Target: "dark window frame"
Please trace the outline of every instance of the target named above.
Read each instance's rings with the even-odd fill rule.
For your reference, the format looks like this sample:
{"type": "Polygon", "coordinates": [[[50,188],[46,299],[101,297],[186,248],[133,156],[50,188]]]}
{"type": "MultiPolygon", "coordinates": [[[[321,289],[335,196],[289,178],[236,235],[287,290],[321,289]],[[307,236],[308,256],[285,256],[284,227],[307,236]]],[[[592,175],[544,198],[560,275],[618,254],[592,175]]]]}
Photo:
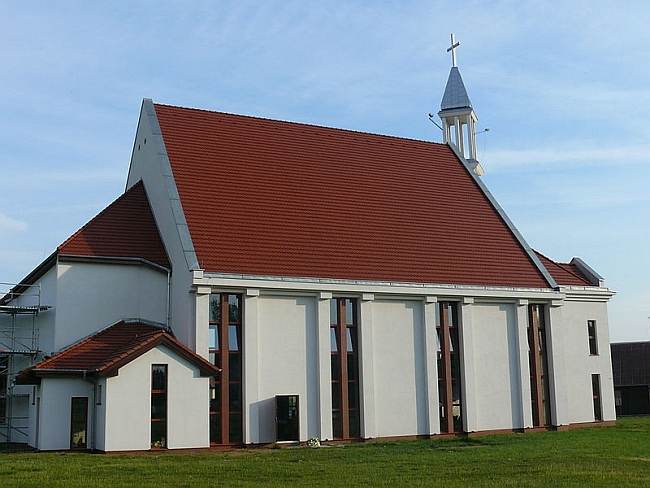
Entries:
{"type": "Polygon", "coordinates": [[[588,343],[589,349],[589,354],[592,356],[599,356],[598,339],[597,324],[596,320],[587,320],[588,343]]]}
{"type": "Polygon", "coordinates": [[[528,320],[529,367],[531,390],[531,405],[534,427],[550,426],[552,422],[550,403],[550,384],[549,380],[550,370],[548,364],[547,331],[546,322],[546,307],[542,304],[530,304],[528,308],[528,320]]]}
{"type": "Polygon", "coordinates": [[[150,445],[151,449],[166,449],[168,446],[169,433],[168,432],[168,408],[169,404],[168,399],[168,364],[151,364],[151,416],[150,420],[151,424],[150,429],[150,445]],[[158,417],[154,417],[153,405],[155,397],[164,397],[165,408],[164,411],[164,416],[158,417]],[[164,372],[164,388],[154,388],[154,370],[157,368],[162,368],[164,372]],[[164,436],[161,440],[153,439],[154,425],[164,423],[165,433],[164,431],[164,436]]]}
{"type": "Polygon", "coordinates": [[[244,359],[243,336],[243,295],[239,293],[212,293],[210,297],[210,307],[209,328],[215,330],[215,342],[214,347],[209,347],[209,359],[222,370],[216,378],[211,379],[210,408],[210,433],[211,445],[243,445],[244,428],[243,423],[243,365],[244,359]],[[231,337],[234,329],[236,337],[231,337]],[[238,368],[238,372],[233,371],[238,368]]]}
{"type": "Polygon", "coordinates": [[[443,301],[438,304],[439,320],[436,327],[439,349],[437,353],[438,377],[439,411],[440,429],[442,433],[463,433],[463,414],[462,377],[461,373],[462,353],[460,339],[459,308],[457,302],[443,301]],[[458,394],[458,402],[459,416],[454,418],[454,385],[458,394]]]}
{"type": "Polygon", "coordinates": [[[74,396],[76,397],[71,397],[70,406],[70,432],[69,443],[71,450],[83,450],[87,449],[88,443],[88,397],[78,397],[74,396]],[[84,441],[83,445],[74,444],[73,440],[75,432],[74,431],[74,405],[75,401],[79,401],[83,401],[84,409],[85,426],[84,430],[85,432],[84,441]]]}
{"type": "Polygon", "coordinates": [[[357,439],[361,437],[361,397],[359,375],[359,354],[358,299],[349,297],[336,297],[331,299],[330,306],[330,337],[335,337],[336,351],[331,346],[330,351],[332,406],[332,416],[333,438],[339,440],[357,439]],[[350,401],[351,397],[357,404],[351,406],[350,401]],[[337,408],[334,407],[336,397],[337,408]],[[332,311],[336,314],[334,318],[332,311]]]}
{"type": "Polygon", "coordinates": [[[602,406],[601,381],[600,374],[591,374],[592,390],[592,395],[594,414],[594,422],[603,422],[602,406]]]}

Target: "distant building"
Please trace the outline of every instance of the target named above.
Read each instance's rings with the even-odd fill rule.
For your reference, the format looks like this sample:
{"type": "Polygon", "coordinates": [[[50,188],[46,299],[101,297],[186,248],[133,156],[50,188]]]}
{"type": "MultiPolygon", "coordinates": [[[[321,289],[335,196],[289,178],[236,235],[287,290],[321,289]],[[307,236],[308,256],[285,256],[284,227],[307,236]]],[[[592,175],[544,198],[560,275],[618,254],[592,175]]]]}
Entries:
{"type": "Polygon", "coordinates": [[[650,341],[646,342],[634,342],[611,344],[611,350],[615,395],[616,416],[650,414],[650,341]]]}

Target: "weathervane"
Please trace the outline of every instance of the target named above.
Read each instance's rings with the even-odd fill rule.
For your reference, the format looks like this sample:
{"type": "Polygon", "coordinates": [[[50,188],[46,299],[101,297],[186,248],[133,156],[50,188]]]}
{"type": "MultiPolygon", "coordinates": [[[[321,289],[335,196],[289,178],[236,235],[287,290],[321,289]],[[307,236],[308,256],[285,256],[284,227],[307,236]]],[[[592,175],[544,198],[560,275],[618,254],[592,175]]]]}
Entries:
{"type": "Polygon", "coordinates": [[[451,44],[449,48],[448,47],[447,52],[451,52],[452,60],[452,67],[456,67],[457,66],[456,59],[456,54],[455,50],[460,44],[461,43],[455,41],[455,37],[453,33],[451,35],[451,44]]]}

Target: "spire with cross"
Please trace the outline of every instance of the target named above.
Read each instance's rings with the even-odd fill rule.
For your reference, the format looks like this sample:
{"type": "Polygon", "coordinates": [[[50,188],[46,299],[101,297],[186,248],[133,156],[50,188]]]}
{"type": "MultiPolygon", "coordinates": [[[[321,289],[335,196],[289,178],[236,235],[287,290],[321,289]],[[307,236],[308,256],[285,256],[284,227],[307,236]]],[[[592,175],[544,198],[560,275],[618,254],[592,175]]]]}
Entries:
{"type": "Polygon", "coordinates": [[[456,60],[456,50],[460,44],[452,33],[450,37],[451,42],[447,50],[451,55],[452,64],[438,114],[442,122],[443,142],[452,144],[467,161],[474,173],[479,176],[483,176],[483,169],[477,159],[476,134],[476,128],[477,118],[466,90],[456,60]]]}
{"type": "Polygon", "coordinates": [[[451,44],[449,48],[447,48],[447,52],[451,52],[452,60],[452,67],[456,67],[457,66],[456,59],[456,53],[455,51],[458,46],[459,48],[460,42],[456,42],[454,33],[451,33],[451,44]]]}

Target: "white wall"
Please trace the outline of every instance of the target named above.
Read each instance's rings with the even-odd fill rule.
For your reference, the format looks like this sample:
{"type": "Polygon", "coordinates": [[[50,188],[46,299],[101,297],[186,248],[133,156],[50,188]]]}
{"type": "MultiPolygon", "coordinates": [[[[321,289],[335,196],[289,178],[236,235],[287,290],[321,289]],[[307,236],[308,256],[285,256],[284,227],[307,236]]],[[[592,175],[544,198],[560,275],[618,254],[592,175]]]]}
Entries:
{"type": "MultiPolygon", "coordinates": [[[[256,425],[249,425],[251,443],[266,443],[275,441],[275,395],[294,394],[299,395],[300,420],[300,439],[304,441],[312,437],[319,437],[320,430],[319,415],[319,394],[317,330],[317,303],[315,297],[297,297],[263,296],[258,299],[259,312],[257,366],[258,376],[258,394],[256,398],[249,393],[247,409],[250,413],[250,418],[256,419],[256,425]]],[[[244,350],[244,356],[255,353],[244,350]]]]}
{"type": "Polygon", "coordinates": [[[107,451],[122,450],[145,450],[150,448],[151,401],[151,364],[168,364],[168,449],[209,447],[209,378],[200,376],[198,368],[168,349],[161,346],[151,350],[119,369],[118,376],[107,378],[104,397],[106,411],[105,440],[103,449],[107,451]]]}
{"type": "Polygon", "coordinates": [[[160,132],[158,127],[152,127],[152,124],[157,125],[156,118],[148,116],[145,105],[142,106],[130,166],[127,189],[139,181],[143,181],[158,228],[172,266],[171,285],[171,325],[177,338],[196,352],[196,328],[194,322],[194,297],[190,293],[192,281],[191,267],[198,269],[198,265],[189,266],[188,261],[195,259],[190,251],[186,260],[186,250],[192,248],[192,244],[188,237],[187,226],[182,227],[183,241],[177,224],[184,219],[180,206],[180,202],[160,132]]]}
{"type": "Polygon", "coordinates": [[[423,303],[419,301],[375,300],[372,304],[374,384],[374,407],[376,419],[376,429],[378,437],[423,434],[428,434],[427,388],[425,374],[425,356],[423,336],[423,303]]]}
{"type": "Polygon", "coordinates": [[[517,341],[517,324],[514,304],[481,304],[475,303],[473,307],[472,333],[474,342],[475,380],[474,402],[476,406],[477,424],[478,430],[510,429],[523,427],[521,393],[519,371],[519,359],[517,341]]]}
{"type": "Polygon", "coordinates": [[[606,302],[566,301],[563,307],[562,314],[565,343],[571,345],[564,348],[565,354],[565,371],[568,400],[568,419],[570,423],[594,422],[591,374],[600,374],[601,382],[601,395],[604,420],[615,420],[616,416],[614,403],[613,382],[609,341],[607,307],[606,302]],[[597,326],[598,351],[600,355],[590,356],[589,352],[587,320],[596,320],[597,326]]]}
{"type": "Polygon", "coordinates": [[[70,448],[71,397],[88,397],[88,410],[87,443],[91,443],[92,435],[91,428],[92,424],[93,386],[90,382],[75,378],[43,378],[40,389],[41,398],[38,449],[43,450],[61,450],[70,448]]]}
{"type": "Polygon", "coordinates": [[[68,346],[76,341],[125,318],[138,318],[162,323],[166,321],[167,274],[145,265],[119,264],[105,264],[82,262],[62,262],[58,264],[57,307],[54,348],[58,350],[68,346]]]}

